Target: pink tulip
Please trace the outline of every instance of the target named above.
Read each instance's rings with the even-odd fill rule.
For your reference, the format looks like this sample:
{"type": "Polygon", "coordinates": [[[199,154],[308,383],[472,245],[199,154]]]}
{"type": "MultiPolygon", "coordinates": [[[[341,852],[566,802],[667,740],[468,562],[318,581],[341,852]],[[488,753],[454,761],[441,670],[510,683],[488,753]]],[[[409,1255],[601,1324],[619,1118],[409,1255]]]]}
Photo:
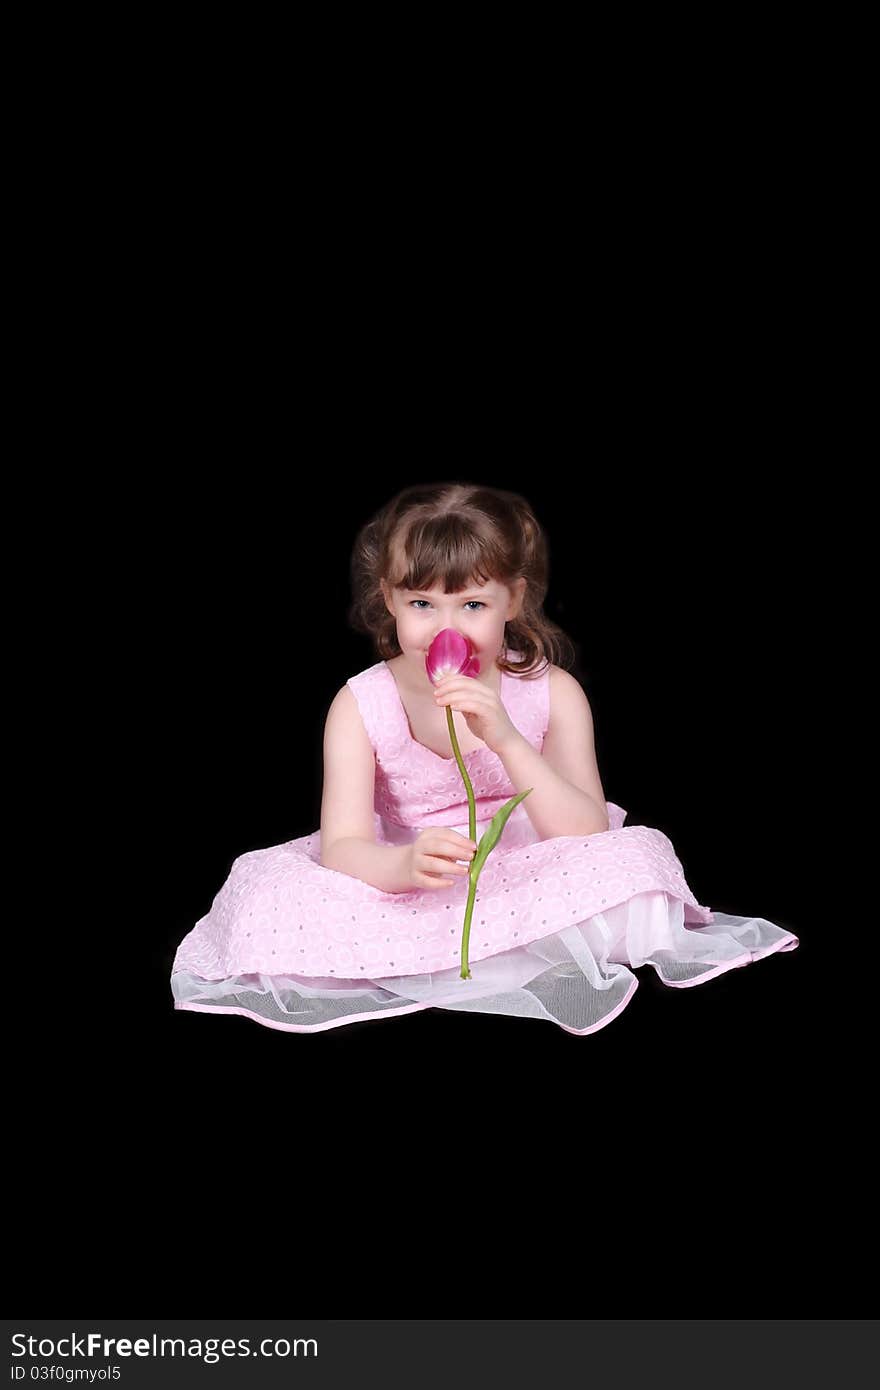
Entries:
{"type": "MultiPolygon", "coordinates": [[[[426,669],[430,681],[435,684],[450,676],[462,674],[473,678],[479,673],[480,663],[474,655],[469,639],[451,629],[444,629],[433,640],[426,656],[426,669]]],[[[511,799],[496,813],[481,840],[469,868],[469,889],[463,925],[461,979],[472,979],[467,957],[470,930],[478,878],[489,854],[499,840],[507,820],[514,809],[532,789],[530,788],[511,799]]],[[[448,729],[453,750],[465,787],[469,809],[469,838],[476,843],[476,820],[474,792],[460,750],[455,730],[451,705],[446,705],[448,729]]]]}
{"type": "Polygon", "coordinates": [[[426,671],[433,685],[447,677],[460,674],[474,677],[480,673],[480,662],[474,655],[470,640],[452,629],[444,629],[434,639],[426,656],[426,671]]]}

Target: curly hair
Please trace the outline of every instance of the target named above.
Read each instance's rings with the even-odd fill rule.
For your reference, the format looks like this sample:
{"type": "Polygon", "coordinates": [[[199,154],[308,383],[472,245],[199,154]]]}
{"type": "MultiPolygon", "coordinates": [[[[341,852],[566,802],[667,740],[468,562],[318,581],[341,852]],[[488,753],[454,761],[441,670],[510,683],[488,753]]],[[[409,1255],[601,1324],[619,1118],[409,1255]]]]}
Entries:
{"type": "Polygon", "coordinates": [[[446,594],[461,592],[470,582],[494,579],[510,588],[518,578],[525,577],[526,584],[519,615],[505,626],[505,648],[519,654],[522,660],[512,663],[503,652],[496,660],[497,669],[536,680],[551,662],[569,671],[578,658],[578,645],[541,610],[547,592],[548,552],[546,540],[530,504],[518,494],[492,487],[462,482],[417,485],[405,488],[384,505],[358,532],[352,552],[351,573],[353,601],[347,614],[351,628],[372,638],[377,656],[384,661],[400,654],[395,618],[388,610],[379,582],[384,579],[392,588],[425,589],[440,580],[446,594]]]}

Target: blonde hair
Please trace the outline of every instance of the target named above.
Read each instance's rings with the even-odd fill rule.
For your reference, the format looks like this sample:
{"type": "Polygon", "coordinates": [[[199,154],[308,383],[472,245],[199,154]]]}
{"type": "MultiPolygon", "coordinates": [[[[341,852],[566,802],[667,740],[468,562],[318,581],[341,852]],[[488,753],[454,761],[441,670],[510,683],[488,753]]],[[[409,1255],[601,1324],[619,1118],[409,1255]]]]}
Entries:
{"type": "Polygon", "coordinates": [[[481,485],[455,482],[411,486],[398,493],[361,528],[354,543],[351,566],[353,600],[347,615],[352,628],[371,637],[379,659],[386,660],[400,654],[395,619],[386,606],[380,579],[393,588],[426,589],[439,581],[447,594],[463,591],[471,581],[495,580],[511,588],[518,578],[525,577],[526,583],[519,615],[507,622],[505,634],[506,647],[523,658],[512,663],[503,652],[496,660],[497,669],[536,679],[550,663],[570,670],[577,658],[578,648],[569,636],[543,613],[542,605],[547,592],[548,554],[546,539],[529,503],[516,493],[481,485]]]}

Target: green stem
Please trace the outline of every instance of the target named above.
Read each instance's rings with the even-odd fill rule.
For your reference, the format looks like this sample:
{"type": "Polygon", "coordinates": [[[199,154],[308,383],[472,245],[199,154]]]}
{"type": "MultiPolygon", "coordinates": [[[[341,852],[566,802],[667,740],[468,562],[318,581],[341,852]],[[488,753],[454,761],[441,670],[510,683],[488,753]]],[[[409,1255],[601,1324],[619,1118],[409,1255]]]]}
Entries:
{"type": "Polygon", "coordinates": [[[476,827],[475,800],[472,786],[461,754],[453,721],[453,712],[451,706],[447,706],[446,711],[449,732],[455,758],[465,785],[469,809],[469,838],[476,843],[476,827]]]}
{"type": "MultiPolygon", "coordinates": [[[[454,755],[464,782],[469,808],[469,837],[476,845],[476,820],[474,792],[460,750],[454,725],[452,707],[447,705],[446,711],[448,728],[454,755]]],[[[462,953],[460,979],[472,979],[468,961],[468,950],[471,922],[475,897],[477,877],[471,869],[469,873],[469,889],[464,921],[462,940],[462,953]]]]}

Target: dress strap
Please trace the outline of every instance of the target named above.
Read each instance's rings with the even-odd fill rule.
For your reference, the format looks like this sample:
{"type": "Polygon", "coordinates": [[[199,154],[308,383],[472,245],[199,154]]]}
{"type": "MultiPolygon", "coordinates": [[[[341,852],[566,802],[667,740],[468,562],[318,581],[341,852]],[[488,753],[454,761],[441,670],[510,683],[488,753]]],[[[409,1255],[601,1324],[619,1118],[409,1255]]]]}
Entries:
{"type": "Polygon", "coordinates": [[[540,752],[549,725],[550,705],[550,663],[546,664],[537,676],[533,672],[529,678],[521,678],[507,672],[503,673],[502,692],[504,703],[518,729],[535,748],[540,752]]]}
{"type": "Polygon", "coordinates": [[[388,759],[397,754],[407,741],[408,727],[405,712],[396,693],[394,678],[384,662],[380,662],[348,679],[346,683],[355,697],[371,745],[378,760],[388,759]]]}

